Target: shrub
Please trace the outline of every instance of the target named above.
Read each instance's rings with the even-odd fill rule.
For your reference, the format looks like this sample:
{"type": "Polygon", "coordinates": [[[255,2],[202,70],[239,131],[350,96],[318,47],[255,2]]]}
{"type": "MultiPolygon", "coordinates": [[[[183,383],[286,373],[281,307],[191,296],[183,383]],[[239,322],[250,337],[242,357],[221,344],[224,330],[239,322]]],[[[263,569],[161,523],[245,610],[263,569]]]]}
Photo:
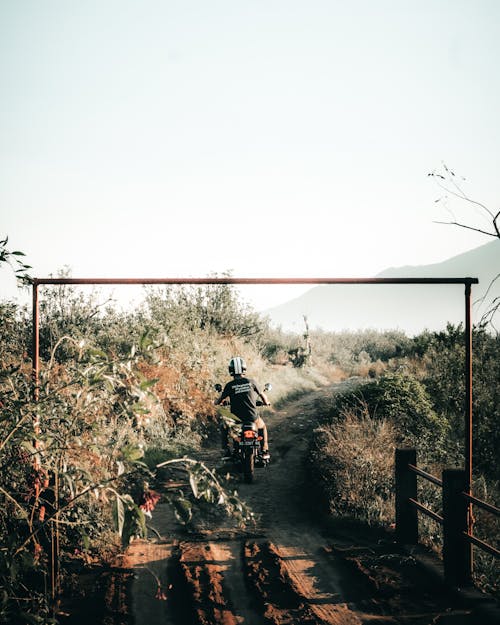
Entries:
{"type": "Polygon", "coordinates": [[[316,331],[312,333],[311,340],[313,347],[313,353],[320,359],[329,361],[345,370],[350,375],[364,375],[371,363],[380,362],[387,363],[394,359],[401,359],[411,353],[412,341],[403,332],[393,331],[364,330],[360,332],[347,332],[331,333],[316,331]]]}
{"type": "Polygon", "coordinates": [[[362,413],[366,410],[370,418],[388,420],[393,423],[398,433],[399,443],[409,444],[426,440],[438,449],[442,442],[446,429],[446,421],[438,417],[434,411],[429,397],[423,385],[411,375],[400,373],[388,373],[379,379],[360,385],[356,391],[352,391],[336,396],[326,416],[328,420],[338,421],[343,419],[343,415],[347,412],[362,413]]]}
{"type": "MultiPolygon", "coordinates": [[[[500,448],[500,384],[500,336],[493,336],[484,330],[476,328],[473,333],[473,451],[476,473],[483,474],[493,481],[500,481],[500,460],[498,452],[500,448]]],[[[464,436],[465,387],[464,368],[465,352],[463,327],[449,325],[446,332],[437,333],[426,337],[427,343],[424,359],[426,366],[426,370],[423,381],[431,397],[436,410],[443,414],[449,423],[452,436],[457,444],[462,444],[464,436]]]]}
{"type": "Polygon", "coordinates": [[[393,489],[394,485],[393,468],[396,431],[393,425],[387,420],[373,420],[365,409],[364,413],[347,411],[343,413],[341,422],[321,426],[315,430],[308,460],[311,483],[315,485],[319,499],[323,504],[323,510],[331,514],[352,516],[363,519],[370,523],[383,524],[393,519],[393,489]]]}
{"type": "Polygon", "coordinates": [[[168,335],[176,336],[177,329],[181,328],[191,332],[201,330],[228,337],[236,337],[248,339],[256,337],[262,333],[265,324],[256,312],[240,301],[233,286],[224,284],[217,284],[200,287],[192,286],[168,286],[161,289],[151,289],[147,291],[144,315],[158,326],[168,335]]]}

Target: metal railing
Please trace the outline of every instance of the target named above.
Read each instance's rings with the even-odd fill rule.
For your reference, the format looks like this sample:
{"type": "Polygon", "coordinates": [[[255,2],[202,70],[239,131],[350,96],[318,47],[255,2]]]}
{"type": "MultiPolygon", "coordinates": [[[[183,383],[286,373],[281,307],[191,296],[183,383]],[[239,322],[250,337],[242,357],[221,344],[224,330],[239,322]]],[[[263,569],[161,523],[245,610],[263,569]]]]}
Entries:
{"type": "Polygon", "coordinates": [[[416,449],[397,449],[395,460],[396,528],[396,537],[398,542],[406,544],[418,544],[418,511],[424,514],[443,526],[443,555],[444,573],[446,581],[455,586],[466,586],[472,584],[472,544],[499,559],[500,551],[491,545],[473,535],[470,520],[470,506],[473,504],[494,515],[500,516],[500,509],[475,497],[467,491],[467,480],[466,471],[461,469],[448,469],[443,471],[441,479],[417,467],[416,449]],[[418,476],[437,486],[442,488],[442,516],[419,502],[417,492],[417,480],[418,476]]]}

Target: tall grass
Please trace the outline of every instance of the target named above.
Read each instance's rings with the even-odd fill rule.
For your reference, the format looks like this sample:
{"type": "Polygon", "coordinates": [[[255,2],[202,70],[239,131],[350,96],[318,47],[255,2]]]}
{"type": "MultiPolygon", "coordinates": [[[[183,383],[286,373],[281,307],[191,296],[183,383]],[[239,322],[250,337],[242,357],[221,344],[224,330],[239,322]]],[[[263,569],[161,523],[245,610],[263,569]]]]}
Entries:
{"type": "Polygon", "coordinates": [[[321,504],[322,511],[333,515],[360,518],[371,524],[388,525],[392,522],[394,514],[394,451],[396,444],[396,431],[393,424],[385,420],[374,420],[364,411],[346,411],[341,422],[322,425],[315,430],[311,451],[308,457],[309,470],[321,504]]]}

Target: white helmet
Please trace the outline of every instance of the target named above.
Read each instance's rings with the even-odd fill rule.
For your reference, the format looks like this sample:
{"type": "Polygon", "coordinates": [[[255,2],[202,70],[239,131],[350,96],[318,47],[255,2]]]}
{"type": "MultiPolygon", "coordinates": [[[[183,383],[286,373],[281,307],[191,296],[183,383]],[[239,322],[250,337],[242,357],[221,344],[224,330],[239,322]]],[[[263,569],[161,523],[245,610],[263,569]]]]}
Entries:
{"type": "Polygon", "coordinates": [[[234,357],[229,361],[229,365],[228,367],[230,375],[243,374],[246,370],[246,364],[244,359],[240,357],[234,357]]]}

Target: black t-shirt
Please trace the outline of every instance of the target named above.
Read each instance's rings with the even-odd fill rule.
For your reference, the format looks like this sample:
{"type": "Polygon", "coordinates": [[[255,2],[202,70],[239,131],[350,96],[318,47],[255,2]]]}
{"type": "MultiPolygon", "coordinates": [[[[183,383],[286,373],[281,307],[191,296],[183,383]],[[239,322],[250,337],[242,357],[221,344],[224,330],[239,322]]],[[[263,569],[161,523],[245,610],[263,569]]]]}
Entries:
{"type": "Polygon", "coordinates": [[[255,421],[258,417],[256,406],[257,396],[261,393],[254,380],[246,377],[238,377],[227,383],[222,393],[221,400],[229,397],[231,406],[231,412],[246,423],[255,421]]]}

